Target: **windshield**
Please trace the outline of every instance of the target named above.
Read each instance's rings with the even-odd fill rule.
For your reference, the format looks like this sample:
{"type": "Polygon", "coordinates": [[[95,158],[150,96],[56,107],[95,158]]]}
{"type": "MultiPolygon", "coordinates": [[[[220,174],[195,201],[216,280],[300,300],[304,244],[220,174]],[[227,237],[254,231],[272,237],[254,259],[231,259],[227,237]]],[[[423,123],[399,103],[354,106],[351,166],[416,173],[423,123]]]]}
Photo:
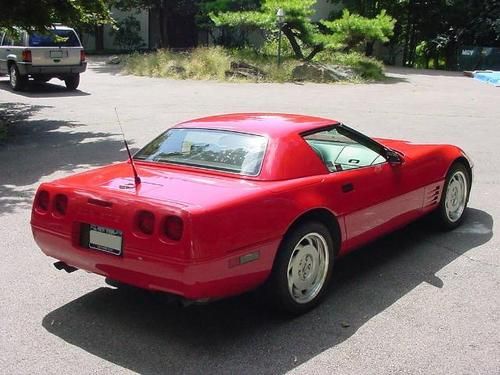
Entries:
{"type": "Polygon", "coordinates": [[[29,37],[29,46],[36,47],[81,47],[80,42],[76,34],[73,30],[51,30],[46,34],[31,34],[29,37]]]}
{"type": "Polygon", "coordinates": [[[228,131],[204,129],[175,128],[167,131],[147,145],[135,155],[133,159],[175,164],[187,165],[241,174],[251,176],[255,176],[259,174],[267,142],[266,137],[228,131]]]}

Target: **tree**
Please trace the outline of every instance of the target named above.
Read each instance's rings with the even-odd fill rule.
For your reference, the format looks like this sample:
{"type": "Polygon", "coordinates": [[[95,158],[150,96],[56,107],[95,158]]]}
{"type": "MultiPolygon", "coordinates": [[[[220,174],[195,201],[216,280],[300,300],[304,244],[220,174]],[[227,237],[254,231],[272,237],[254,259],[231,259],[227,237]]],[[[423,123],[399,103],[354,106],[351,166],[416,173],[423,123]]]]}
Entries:
{"type": "Polygon", "coordinates": [[[28,0],[17,0],[15,1],[2,1],[0,4],[0,28],[7,28],[20,27],[29,30],[33,29],[38,30],[44,30],[55,23],[61,23],[74,26],[102,24],[113,22],[110,13],[109,5],[107,0],[40,0],[36,1],[28,0]]]}
{"type": "Polygon", "coordinates": [[[139,34],[141,30],[141,24],[136,18],[132,16],[128,16],[122,20],[117,23],[117,28],[110,31],[110,33],[114,38],[115,43],[121,48],[129,51],[143,47],[144,47],[144,42],[139,34]]]}
{"type": "Polygon", "coordinates": [[[227,26],[234,27],[249,26],[258,28],[273,32],[277,30],[276,15],[277,10],[281,8],[285,11],[286,19],[285,23],[282,27],[283,33],[290,43],[296,58],[301,59],[310,60],[323,48],[323,44],[319,39],[319,26],[311,21],[311,17],[314,13],[314,6],[317,0],[263,0],[260,7],[256,10],[244,11],[212,12],[210,17],[216,26],[227,26]],[[307,55],[303,52],[306,48],[311,49],[307,55]]]}
{"type": "Polygon", "coordinates": [[[192,18],[193,22],[192,28],[197,28],[193,21],[198,12],[198,8],[202,0],[112,0],[115,7],[122,10],[128,10],[136,8],[149,9],[156,18],[158,23],[159,37],[159,48],[166,48],[171,47],[172,42],[169,38],[169,26],[181,25],[187,18],[192,18]]]}
{"type": "Polygon", "coordinates": [[[369,43],[373,44],[374,42],[379,41],[384,43],[389,41],[389,37],[393,35],[395,20],[383,10],[374,18],[368,18],[355,14],[351,14],[348,10],[344,10],[341,18],[330,21],[323,21],[321,22],[330,32],[324,36],[325,45],[336,49],[340,47],[346,50],[351,50],[366,46],[369,43]]]}

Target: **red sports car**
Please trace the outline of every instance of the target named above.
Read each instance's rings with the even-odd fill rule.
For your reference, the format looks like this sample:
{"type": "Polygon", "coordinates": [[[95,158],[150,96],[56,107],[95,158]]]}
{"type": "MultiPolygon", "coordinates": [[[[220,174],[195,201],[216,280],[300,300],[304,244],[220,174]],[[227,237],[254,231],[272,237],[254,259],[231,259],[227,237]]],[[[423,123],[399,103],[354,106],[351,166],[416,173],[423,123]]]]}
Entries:
{"type": "Polygon", "coordinates": [[[134,155],[130,160],[42,184],[37,191],[33,206],[31,224],[35,240],[44,253],[59,260],[55,265],[68,271],[82,269],[102,275],[117,283],[173,294],[188,300],[205,301],[239,294],[260,287],[271,302],[284,311],[302,313],[315,306],[325,294],[335,258],[429,213],[443,229],[452,229],[460,224],[468,201],[472,178],[472,162],[460,148],[449,145],[426,145],[386,139],[372,139],[334,120],[290,114],[233,114],[196,119],[170,128],[134,155]]]}

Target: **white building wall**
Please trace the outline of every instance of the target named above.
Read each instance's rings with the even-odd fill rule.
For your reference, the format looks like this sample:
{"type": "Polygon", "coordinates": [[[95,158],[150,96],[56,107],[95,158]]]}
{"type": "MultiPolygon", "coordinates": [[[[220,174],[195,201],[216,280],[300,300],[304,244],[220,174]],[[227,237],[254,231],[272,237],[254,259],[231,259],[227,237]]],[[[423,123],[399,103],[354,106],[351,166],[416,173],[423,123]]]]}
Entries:
{"type": "MultiPolygon", "coordinates": [[[[141,28],[138,35],[141,37],[146,48],[149,46],[149,10],[140,9],[132,11],[121,11],[117,9],[112,9],[112,15],[118,24],[120,20],[122,20],[130,16],[134,16],[139,22],[141,28]]],[[[111,32],[113,26],[105,25],[103,38],[104,40],[104,50],[119,50],[118,46],[114,44],[114,37],[111,32]]],[[[96,49],[95,37],[90,34],[84,33],[81,38],[84,46],[86,50],[93,51],[96,49]]]]}

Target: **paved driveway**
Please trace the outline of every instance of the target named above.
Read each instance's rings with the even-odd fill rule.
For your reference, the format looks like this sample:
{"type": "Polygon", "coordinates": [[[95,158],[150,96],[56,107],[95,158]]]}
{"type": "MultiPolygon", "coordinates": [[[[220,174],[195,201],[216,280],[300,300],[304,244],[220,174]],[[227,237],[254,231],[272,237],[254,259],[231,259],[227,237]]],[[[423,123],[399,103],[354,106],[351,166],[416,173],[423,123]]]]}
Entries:
{"type": "Polygon", "coordinates": [[[500,179],[499,157],[500,89],[454,74],[424,71],[397,70],[386,83],[367,85],[238,84],[194,81],[177,81],[124,76],[102,64],[94,63],[82,77],[81,91],[67,93],[56,80],[25,93],[12,93],[5,78],[0,78],[0,111],[18,115],[9,143],[0,147],[0,372],[8,374],[45,373],[199,373],[301,373],[374,374],[390,373],[427,374],[500,374],[500,264],[498,231],[500,179]],[[337,118],[373,136],[401,138],[424,142],[446,142],[462,146],[475,160],[475,179],[467,219],[462,227],[450,233],[429,233],[424,225],[413,225],[337,262],[334,284],[323,305],[307,315],[289,321],[266,313],[252,294],[202,307],[184,309],[169,305],[163,298],[139,291],[119,291],[106,286],[101,278],[81,271],[70,274],[56,271],[34,243],[29,229],[30,203],[38,182],[126,158],[113,108],[117,106],[127,136],[135,149],[175,122],[215,113],[251,111],[295,112],[337,118]]]}

